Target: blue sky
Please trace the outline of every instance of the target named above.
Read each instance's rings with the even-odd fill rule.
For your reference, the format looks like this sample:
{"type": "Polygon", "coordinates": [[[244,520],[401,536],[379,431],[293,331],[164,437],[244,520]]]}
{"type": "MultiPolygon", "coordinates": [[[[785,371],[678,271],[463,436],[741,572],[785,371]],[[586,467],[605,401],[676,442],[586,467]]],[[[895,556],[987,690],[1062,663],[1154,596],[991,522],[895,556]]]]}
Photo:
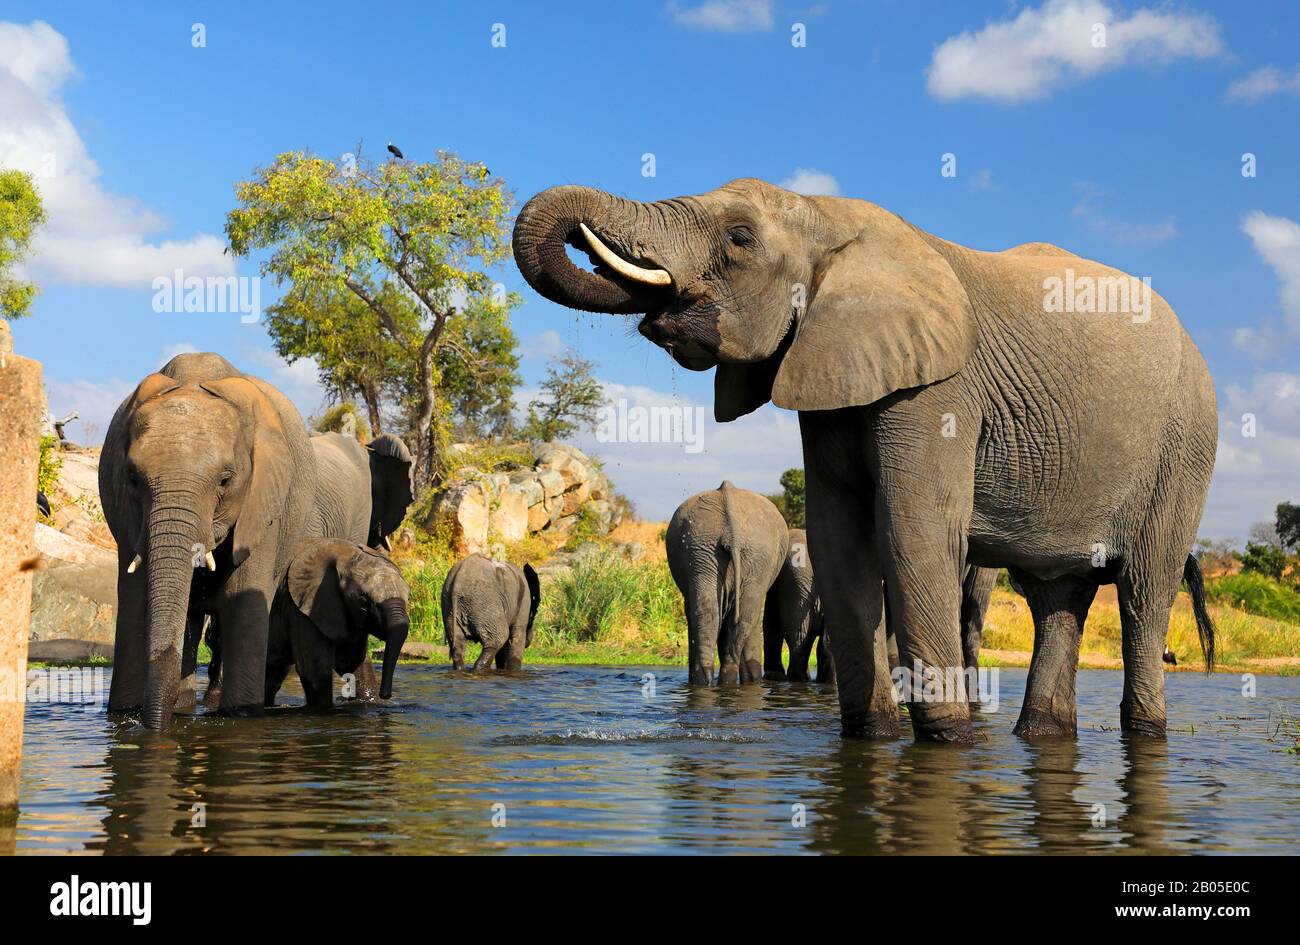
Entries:
{"type": "MultiPolygon", "coordinates": [[[[1023,4],[683,0],[679,3],[191,4],[4,3],[0,16],[0,164],[25,167],[54,152],[54,171],[39,181],[51,198],[51,221],[29,273],[43,285],[33,316],[14,325],[18,350],[44,362],[54,412],[76,409],[102,434],[113,408],[135,382],[179,349],[215,350],[285,388],[307,414],[320,406],[311,364],[279,364],[262,329],[228,314],[155,314],[149,275],[233,265],[219,250],[233,182],[285,150],[306,148],[331,157],[363,147],[377,156],[391,138],[414,161],[444,148],[485,163],[523,200],[549,185],[582,182],[641,200],[701,192],[743,175],[869,199],[948,239],[986,250],[1042,239],[1146,277],[1175,308],[1211,364],[1223,414],[1220,461],[1202,534],[1240,538],[1281,499],[1300,501],[1300,104],[1300,9],[1293,3],[1125,5],[1086,0],[1023,4]],[[1107,46],[1099,53],[1084,35],[1094,21],[1106,24],[1107,46]],[[1258,436],[1241,436],[1241,415],[1256,414],[1258,436]],[[944,153],[956,155],[957,177],[940,175],[944,153]],[[1245,152],[1256,155],[1257,177],[1240,173],[1245,152]],[[192,46],[194,23],[206,27],[206,47],[192,46]],[[655,177],[641,175],[645,153],[655,155],[655,177]],[[791,45],[795,23],[804,24],[806,46],[791,45]],[[496,22],[505,25],[505,47],[491,44],[496,22]]],[[[665,517],[683,496],[728,479],[766,491],[800,455],[794,415],[770,407],[730,425],[706,425],[703,453],[687,456],[680,445],[598,444],[614,479],[649,516],[665,517]]],[[[537,298],[508,264],[498,277],[528,300],[515,316],[529,388],[543,376],[547,356],[569,344],[596,362],[613,398],[711,408],[711,375],[686,373],[612,317],[578,316],[537,298]]]]}

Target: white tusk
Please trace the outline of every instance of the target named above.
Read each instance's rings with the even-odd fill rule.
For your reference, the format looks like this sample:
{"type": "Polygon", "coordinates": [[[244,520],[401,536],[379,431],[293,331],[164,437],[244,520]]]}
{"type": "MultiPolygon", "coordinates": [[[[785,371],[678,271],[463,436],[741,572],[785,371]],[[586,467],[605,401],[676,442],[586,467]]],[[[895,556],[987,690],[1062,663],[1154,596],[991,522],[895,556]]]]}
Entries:
{"type": "Polygon", "coordinates": [[[670,286],[672,281],[671,275],[664,269],[648,269],[633,264],[621,258],[606,246],[584,223],[580,223],[579,227],[592,250],[601,261],[620,275],[633,281],[656,286],[670,286]]]}
{"type": "Polygon", "coordinates": [[[208,570],[215,572],[217,568],[214,555],[210,550],[206,555],[205,559],[208,570]]]}
{"type": "Polygon", "coordinates": [[[141,556],[137,553],[131,562],[128,566],[127,571],[128,574],[133,574],[142,562],[141,556]]]}

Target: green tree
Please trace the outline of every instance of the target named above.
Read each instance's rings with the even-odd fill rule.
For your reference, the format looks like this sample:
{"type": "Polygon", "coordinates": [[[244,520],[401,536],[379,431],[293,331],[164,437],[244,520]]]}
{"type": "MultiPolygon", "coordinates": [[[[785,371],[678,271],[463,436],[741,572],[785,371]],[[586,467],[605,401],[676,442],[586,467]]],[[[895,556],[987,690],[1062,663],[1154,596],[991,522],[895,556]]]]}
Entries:
{"type": "Polygon", "coordinates": [[[806,528],[805,474],[802,468],[793,468],[785,471],[781,476],[779,481],[783,489],[782,493],[767,496],[777,507],[791,528],[806,528]]]}
{"type": "Polygon", "coordinates": [[[1242,555],[1243,571],[1253,571],[1280,580],[1288,562],[1286,552],[1281,548],[1264,544],[1248,543],[1245,551],[1242,555]]]}
{"type": "MultiPolygon", "coordinates": [[[[440,402],[438,359],[443,347],[455,341],[447,328],[461,307],[454,299],[480,299],[492,305],[493,287],[487,271],[508,255],[511,196],[501,181],[489,178],[488,168],[441,151],[434,162],[418,163],[395,159],[376,164],[359,156],[339,163],[305,152],[287,152],[234,187],[238,204],[228,215],[225,230],[232,252],[241,258],[257,250],[270,250],[260,267],[261,273],[289,286],[286,292],[306,305],[319,297],[337,303],[334,315],[348,311],[335,296],[348,292],[370,310],[387,341],[414,351],[414,381],[406,392],[419,487],[432,482],[446,434],[447,409],[440,402]]],[[[318,331],[304,329],[300,350],[305,356],[313,347],[334,345],[318,331]]],[[[368,346],[368,356],[383,346],[368,346]]]]}
{"type": "Polygon", "coordinates": [[[38,290],[35,284],[17,279],[12,274],[11,269],[27,257],[35,231],[46,219],[40,198],[29,175],[16,170],[0,170],[0,316],[12,320],[27,315],[38,290]]]}
{"type": "Polygon", "coordinates": [[[570,351],[551,361],[547,377],[540,386],[548,400],[535,399],[529,403],[523,433],[524,438],[536,443],[565,439],[596,422],[598,411],[604,399],[602,388],[594,376],[595,364],[570,351]]]}
{"type": "Polygon", "coordinates": [[[457,439],[470,440],[507,437],[513,433],[514,392],[521,382],[518,370],[517,340],[511,327],[509,313],[521,299],[512,293],[503,304],[475,297],[449,322],[448,331],[451,340],[439,353],[437,367],[450,411],[452,432],[457,439]]]}
{"type": "Polygon", "coordinates": [[[1300,505],[1283,502],[1276,507],[1276,531],[1284,547],[1294,552],[1300,552],[1300,505]]]}

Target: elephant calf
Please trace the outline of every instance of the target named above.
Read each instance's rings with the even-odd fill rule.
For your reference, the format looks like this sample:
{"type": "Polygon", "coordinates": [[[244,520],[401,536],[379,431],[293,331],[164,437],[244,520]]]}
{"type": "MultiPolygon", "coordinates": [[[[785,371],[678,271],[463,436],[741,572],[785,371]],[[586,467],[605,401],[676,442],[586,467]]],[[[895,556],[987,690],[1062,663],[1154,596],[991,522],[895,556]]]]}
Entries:
{"type": "Polygon", "coordinates": [[[540,585],[537,573],[529,563],[522,567],[493,560],[477,552],[461,560],[449,572],[442,587],[441,604],[445,637],[454,669],[463,670],[465,649],[468,642],[477,640],[483,648],[473,667],[476,672],[495,662],[496,668],[514,671],[522,668],[524,649],[532,643],[534,621],[540,601],[540,585]]]}
{"type": "Polygon", "coordinates": [[[688,632],[690,683],[701,685],[712,684],[715,646],[720,660],[718,684],[755,683],[760,679],[761,615],[765,597],[776,581],[788,554],[789,530],[777,507],[767,498],[724,481],[718,489],[690,496],[675,512],[667,528],[666,546],[669,569],[684,598],[688,632]]]}
{"type": "Polygon", "coordinates": [[[789,529],[789,549],[782,567],[765,603],[763,620],[764,678],[803,681],[808,680],[808,664],[815,645],[817,654],[817,683],[834,683],[834,669],[826,638],[824,617],[817,594],[805,530],[789,529]],[[782,643],[789,649],[789,670],[782,668],[782,643]]]}
{"type": "Polygon", "coordinates": [[[333,673],[351,673],[367,658],[367,636],[374,636],[386,642],[379,693],[381,698],[391,698],[393,673],[409,630],[408,606],[409,590],[397,566],[381,553],[344,540],[312,539],[301,542],[272,605],[264,703],[272,705],[291,665],[296,666],[309,706],[326,707],[333,705],[333,673]]]}

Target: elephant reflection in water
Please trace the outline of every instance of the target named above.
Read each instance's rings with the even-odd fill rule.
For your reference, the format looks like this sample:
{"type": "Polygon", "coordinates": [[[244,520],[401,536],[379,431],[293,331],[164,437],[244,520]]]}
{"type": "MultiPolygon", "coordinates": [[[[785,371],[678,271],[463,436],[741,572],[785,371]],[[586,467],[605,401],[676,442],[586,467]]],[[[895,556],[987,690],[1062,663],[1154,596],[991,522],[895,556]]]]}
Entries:
{"type": "Polygon", "coordinates": [[[393,717],[383,713],[333,713],[324,727],[320,718],[289,709],[237,723],[200,719],[175,728],[165,740],[130,728],[113,733],[106,757],[107,783],[97,802],[105,808],[102,838],[88,843],[88,849],[108,854],[170,854],[216,852],[265,853],[350,847],[378,854],[391,848],[382,819],[386,809],[402,809],[390,786],[400,767],[392,736],[393,717]],[[357,810],[367,811],[364,820],[355,816],[357,810]],[[307,791],[306,784],[327,785],[307,791]]]}

